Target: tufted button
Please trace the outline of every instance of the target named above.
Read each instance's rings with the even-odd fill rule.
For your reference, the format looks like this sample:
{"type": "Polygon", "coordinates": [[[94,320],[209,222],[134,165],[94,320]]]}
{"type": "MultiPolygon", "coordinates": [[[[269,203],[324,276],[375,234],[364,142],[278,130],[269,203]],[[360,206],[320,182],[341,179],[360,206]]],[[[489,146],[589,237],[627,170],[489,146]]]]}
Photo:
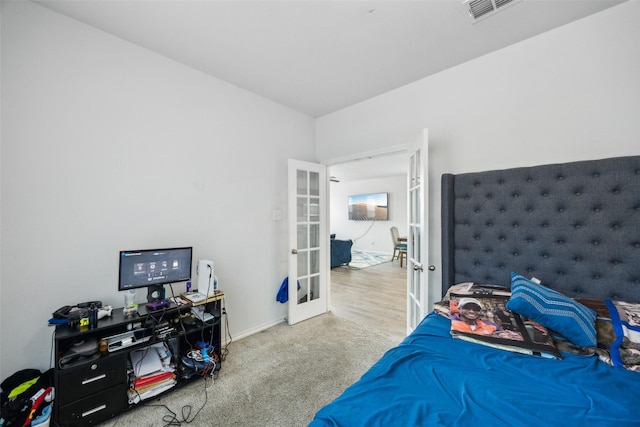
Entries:
{"type": "Polygon", "coordinates": [[[480,240],[481,237],[479,235],[475,235],[477,236],[474,236],[474,238],[476,241],[480,240]]]}
{"type": "Polygon", "coordinates": [[[598,280],[602,277],[601,276],[597,274],[593,274],[595,275],[592,275],[592,277],[594,280],[598,280]]]}
{"type": "Polygon", "coordinates": [[[612,190],[612,192],[615,196],[616,195],[620,194],[620,189],[616,188],[612,190]]]}
{"type": "Polygon", "coordinates": [[[593,240],[592,243],[593,246],[598,246],[600,243],[600,241],[598,240],[593,240]]]}
{"type": "Polygon", "coordinates": [[[563,244],[566,242],[562,239],[559,239],[555,242],[559,244],[563,244]]]}
{"type": "Polygon", "coordinates": [[[581,228],[581,224],[580,223],[576,223],[575,225],[574,223],[574,228],[579,229],[581,228]]]}
{"type": "Polygon", "coordinates": [[[516,192],[512,194],[513,199],[514,198],[518,198],[520,195],[520,194],[516,192]]]}
{"type": "Polygon", "coordinates": [[[476,213],[480,213],[480,209],[479,208],[475,208],[477,209],[474,209],[475,214],[476,213]]]}
{"type": "Polygon", "coordinates": [[[494,196],[490,193],[486,195],[487,200],[488,199],[492,199],[493,197],[494,196]]]}
{"type": "Polygon", "coordinates": [[[518,222],[514,222],[512,225],[513,228],[515,228],[519,227],[519,223],[518,222]]]}
{"type": "Polygon", "coordinates": [[[593,178],[598,178],[600,177],[600,173],[596,172],[595,171],[592,175],[593,178]]]}
{"type": "Polygon", "coordinates": [[[612,228],[616,230],[620,228],[620,224],[616,222],[617,223],[612,223],[611,225],[611,229],[612,228]]]}
{"type": "Polygon", "coordinates": [[[560,181],[564,179],[564,176],[562,175],[558,175],[557,178],[558,181],[560,181]]]}
{"type": "Polygon", "coordinates": [[[529,237],[526,238],[526,243],[532,243],[534,241],[533,238],[529,237]]]}
{"type": "Polygon", "coordinates": [[[534,181],[533,180],[531,177],[528,177],[526,180],[526,182],[530,183],[534,181]]]}
{"type": "Polygon", "coordinates": [[[543,252],[542,257],[546,259],[549,258],[549,254],[548,253],[544,253],[543,252]]]}
{"type": "Polygon", "coordinates": [[[558,212],[562,212],[561,213],[565,211],[565,208],[564,207],[560,207],[559,209],[558,207],[558,212]]]}
{"type": "Polygon", "coordinates": [[[485,226],[489,227],[493,227],[494,224],[491,222],[489,222],[485,224],[487,225],[485,226]]]}
{"type": "Polygon", "coordinates": [[[517,251],[513,253],[513,257],[514,256],[516,257],[520,255],[517,251]]]}
{"type": "Polygon", "coordinates": [[[579,262],[580,262],[584,259],[583,258],[579,256],[575,256],[577,257],[574,257],[574,261],[579,262]]]}
{"type": "Polygon", "coordinates": [[[541,227],[546,228],[550,225],[546,222],[545,222],[541,224],[541,227]]]}
{"type": "Polygon", "coordinates": [[[601,209],[599,206],[597,206],[593,208],[593,212],[598,213],[602,210],[601,209]]]}
{"type": "Polygon", "coordinates": [[[505,241],[506,239],[504,235],[501,235],[499,238],[500,241],[505,241]]]}

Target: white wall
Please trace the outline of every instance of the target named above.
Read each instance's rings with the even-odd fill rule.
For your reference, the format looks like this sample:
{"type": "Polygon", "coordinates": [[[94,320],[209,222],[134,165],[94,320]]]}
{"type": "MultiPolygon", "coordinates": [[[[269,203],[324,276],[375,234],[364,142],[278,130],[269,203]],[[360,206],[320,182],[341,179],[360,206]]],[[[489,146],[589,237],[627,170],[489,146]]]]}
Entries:
{"type": "MultiPolygon", "coordinates": [[[[320,161],[366,152],[413,141],[422,128],[428,128],[430,143],[430,225],[429,229],[430,263],[440,267],[440,176],[445,172],[473,171],[587,159],[640,154],[640,47],[640,1],[629,1],[584,19],[501,50],[317,120],[317,154],[320,161]]],[[[430,274],[430,300],[439,298],[441,275],[439,269],[430,274]]]]}
{"type": "MultiPolygon", "coordinates": [[[[0,323],[2,334],[0,379],[21,368],[48,369],[53,328],[46,327],[52,311],[63,305],[96,299],[120,307],[124,297],[117,292],[118,250],[193,245],[195,259],[213,259],[221,287],[225,292],[231,335],[237,337],[281,321],[287,309],[274,298],[287,269],[287,158],[314,161],[314,120],[305,116],[32,3],[28,2],[2,2],[2,168],[1,172],[2,246],[0,323]],[[279,208],[285,215],[282,221],[272,221],[272,211],[279,208]]],[[[138,299],[142,303],[146,294],[139,292],[138,299]]]]}
{"type": "Polygon", "coordinates": [[[407,180],[406,175],[374,179],[339,182],[331,182],[330,191],[330,233],[335,233],[337,239],[346,240],[355,240],[352,248],[372,252],[392,254],[393,248],[390,232],[390,227],[397,226],[401,235],[407,235],[407,180]],[[388,192],[388,204],[389,220],[372,222],[368,221],[348,221],[348,195],[378,193],[380,192],[388,192]]]}

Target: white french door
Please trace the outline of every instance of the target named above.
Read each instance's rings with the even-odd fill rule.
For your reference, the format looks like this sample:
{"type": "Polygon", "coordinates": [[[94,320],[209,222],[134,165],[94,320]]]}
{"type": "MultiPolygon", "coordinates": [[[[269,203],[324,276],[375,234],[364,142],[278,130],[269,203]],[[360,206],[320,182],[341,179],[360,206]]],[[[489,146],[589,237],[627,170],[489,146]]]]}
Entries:
{"type": "Polygon", "coordinates": [[[327,189],[326,166],[290,159],[288,165],[289,245],[290,249],[288,283],[288,324],[294,324],[326,312],[328,306],[327,287],[327,258],[328,236],[326,232],[327,218],[327,189]]]}
{"type": "Polygon", "coordinates": [[[425,271],[428,260],[428,167],[428,132],[425,128],[409,150],[408,185],[408,206],[407,291],[407,335],[413,331],[425,315],[428,309],[428,276],[425,271]]]}

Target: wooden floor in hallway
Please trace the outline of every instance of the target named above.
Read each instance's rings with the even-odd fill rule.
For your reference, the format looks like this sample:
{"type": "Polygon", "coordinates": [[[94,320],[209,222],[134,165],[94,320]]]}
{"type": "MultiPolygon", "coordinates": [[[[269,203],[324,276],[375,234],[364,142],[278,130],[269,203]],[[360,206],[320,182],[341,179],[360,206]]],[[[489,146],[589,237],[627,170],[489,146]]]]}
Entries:
{"type": "Polygon", "coordinates": [[[330,309],[335,315],[379,331],[400,340],[406,336],[406,286],[407,275],[406,266],[401,268],[397,260],[358,270],[342,267],[336,267],[331,270],[331,305],[330,309]]]}

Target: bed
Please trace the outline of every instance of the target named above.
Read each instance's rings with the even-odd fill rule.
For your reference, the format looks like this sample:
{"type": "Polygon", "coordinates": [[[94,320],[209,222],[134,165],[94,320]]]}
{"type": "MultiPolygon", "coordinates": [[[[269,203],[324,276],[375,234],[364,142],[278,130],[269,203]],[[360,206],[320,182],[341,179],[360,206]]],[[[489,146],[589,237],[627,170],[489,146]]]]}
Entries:
{"type": "MultiPolygon", "coordinates": [[[[640,156],[633,156],[442,176],[442,215],[443,301],[452,296],[444,293],[453,285],[480,283],[504,285],[513,293],[508,301],[522,301],[517,287],[511,287],[514,277],[540,278],[540,286],[582,308],[590,303],[611,308],[610,318],[615,317],[613,302],[640,302],[640,156]]],[[[462,425],[503,426],[584,426],[640,425],[640,372],[635,372],[633,364],[620,363],[613,355],[624,340],[620,335],[635,329],[630,318],[610,320],[604,312],[589,310],[594,316],[594,327],[597,331],[597,345],[575,345],[571,330],[569,341],[553,331],[562,358],[548,358],[514,352],[453,338],[451,334],[452,319],[432,311],[402,343],[390,350],[357,381],[332,402],[317,412],[310,426],[451,426],[462,425]],[[604,336],[607,329],[613,336],[604,336]],[[612,348],[603,348],[605,341],[612,348]]]]}

